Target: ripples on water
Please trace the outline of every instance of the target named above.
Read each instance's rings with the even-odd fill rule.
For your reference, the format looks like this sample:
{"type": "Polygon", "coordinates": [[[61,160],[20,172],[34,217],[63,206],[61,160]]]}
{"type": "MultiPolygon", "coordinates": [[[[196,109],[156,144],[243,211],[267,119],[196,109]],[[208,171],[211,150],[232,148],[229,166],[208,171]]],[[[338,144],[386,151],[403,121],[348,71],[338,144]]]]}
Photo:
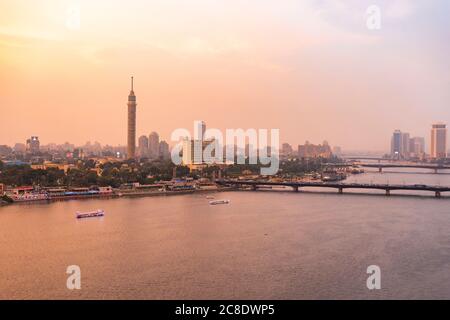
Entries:
{"type": "MultiPolygon", "coordinates": [[[[210,206],[204,194],[130,199],[83,200],[27,205],[16,205],[0,208],[0,298],[125,299],[309,299],[450,298],[450,198],[417,197],[370,195],[339,195],[335,193],[260,192],[227,192],[215,195],[232,200],[230,205],[210,206]],[[82,290],[66,290],[66,266],[75,264],[81,266],[82,290]],[[373,264],[381,266],[381,291],[369,291],[366,287],[366,267],[373,264]],[[91,210],[101,208],[107,212],[104,218],[77,220],[74,216],[76,210],[91,210]]],[[[367,173],[351,177],[347,182],[402,183],[418,183],[450,185],[450,174],[367,173]]]]}

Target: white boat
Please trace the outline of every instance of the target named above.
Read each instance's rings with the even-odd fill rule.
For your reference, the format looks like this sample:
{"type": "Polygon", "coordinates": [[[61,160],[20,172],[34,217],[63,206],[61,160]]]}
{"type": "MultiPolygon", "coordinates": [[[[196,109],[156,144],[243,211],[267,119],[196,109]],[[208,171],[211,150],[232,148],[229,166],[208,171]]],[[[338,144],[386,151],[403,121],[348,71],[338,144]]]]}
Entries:
{"type": "Polygon", "coordinates": [[[206,199],[215,199],[215,197],[213,196],[206,196],[206,199]]]}
{"type": "Polygon", "coordinates": [[[209,204],[212,205],[227,204],[231,203],[230,202],[230,200],[212,200],[214,201],[209,201],[209,204]]]}
{"type": "Polygon", "coordinates": [[[36,201],[47,200],[49,199],[48,194],[44,193],[25,193],[27,194],[17,195],[12,195],[11,197],[14,202],[25,202],[36,201]]]}
{"type": "Polygon", "coordinates": [[[9,192],[5,194],[15,202],[28,202],[33,201],[48,200],[49,196],[47,192],[39,192],[35,191],[33,187],[18,187],[9,192]]]}
{"type": "Polygon", "coordinates": [[[76,218],[79,219],[84,218],[97,217],[104,216],[104,210],[99,209],[94,211],[88,212],[76,212],[76,218]]]}

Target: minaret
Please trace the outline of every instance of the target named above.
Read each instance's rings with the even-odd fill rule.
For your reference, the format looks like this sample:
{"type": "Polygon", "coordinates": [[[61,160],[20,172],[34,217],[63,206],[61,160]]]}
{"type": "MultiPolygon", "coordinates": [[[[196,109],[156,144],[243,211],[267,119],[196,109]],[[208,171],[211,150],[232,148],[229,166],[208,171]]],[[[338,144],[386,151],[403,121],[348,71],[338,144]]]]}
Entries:
{"type": "Polygon", "coordinates": [[[131,77],[131,89],[130,93],[128,97],[128,104],[127,102],[128,110],[128,129],[127,150],[127,159],[135,159],[136,139],[136,97],[133,90],[133,77],[131,77]]]}

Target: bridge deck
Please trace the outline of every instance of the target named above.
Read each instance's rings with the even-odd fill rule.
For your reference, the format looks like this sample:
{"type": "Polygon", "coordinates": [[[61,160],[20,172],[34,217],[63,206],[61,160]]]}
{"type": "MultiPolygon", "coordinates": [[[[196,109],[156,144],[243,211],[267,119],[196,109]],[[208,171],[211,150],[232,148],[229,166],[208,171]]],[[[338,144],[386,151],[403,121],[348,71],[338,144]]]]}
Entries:
{"type": "Polygon", "coordinates": [[[294,188],[309,187],[334,188],[337,189],[367,189],[390,190],[409,190],[422,191],[445,192],[450,191],[450,186],[442,186],[422,185],[416,184],[412,185],[398,184],[377,184],[355,183],[326,182],[279,182],[257,181],[244,181],[222,180],[216,182],[220,184],[233,185],[262,186],[285,186],[294,188]]]}
{"type": "Polygon", "coordinates": [[[394,164],[378,163],[374,164],[364,163],[359,163],[356,165],[364,167],[381,168],[413,168],[434,169],[439,169],[441,170],[450,169],[450,166],[442,165],[435,165],[415,164],[394,164]]]}

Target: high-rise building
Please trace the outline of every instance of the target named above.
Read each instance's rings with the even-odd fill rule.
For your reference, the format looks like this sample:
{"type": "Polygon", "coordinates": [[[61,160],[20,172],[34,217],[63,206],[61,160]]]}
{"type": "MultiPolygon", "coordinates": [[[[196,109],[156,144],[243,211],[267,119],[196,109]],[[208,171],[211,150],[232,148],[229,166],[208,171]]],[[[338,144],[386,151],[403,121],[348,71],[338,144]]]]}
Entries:
{"type": "Polygon", "coordinates": [[[421,137],[414,137],[410,139],[409,148],[410,155],[414,157],[419,158],[423,157],[425,152],[425,138],[421,137]]]}
{"type": "Polygon", "coordinates": [[[163,141],[160,142],[159,147],[159,155],[162,159],[166,160],[170,159],[170,156],[169,147],[168,143],[163,140],[163,141]]]}
{"type": "Polygon", "coordinates": [[[133,86],[133,77],[131,77],[131,89],[130,93],[128,97],[128,104],[127,102],[128,110],[128,120],[127,153],[127,159],[131,159],[135,158],[136,144],[136,105],[137,107],[136,101],[136,97],[134,93],[133,86]]]}
{"type": "Polygon", "coordinates": [[[40,146],[39,138],[37,136],[33,136],[29,139],[27,139],[26,144],[26,148],[27,152],[29,152],[33,154],[39,152],[40,146]]]}
{"type": "Polygon", "coordinates": [[[288,157],[292,155],[293,153],[293,149],[291,145],[287,143],[283,143],[282,145],[281,152],[281,156],[286,157],[288,157]]]}
{"type": "Polygon", "coordinates": [[[196,130],[197,132],[195,133],[194,140],[204,140],[205,138],[206,127],[206,123],[203,121],[195,121],[195,125],[197,130],[196,130]]]}
{"type": "Polygon", "coordinates": [[[143,135],[139,137],[138,142],[138,153],[139,157],[147,157],[149,153],[149,140],[147,136],[145,135],[143,135]]]}
{"type": "Polygon", "coordinates": [[[153,159],[157,159],[159,156],[159,136],[156,132],[152,132],[149,136],[149,140],[148,142],[149,148],[149,157],[153,159]]]}
{"type": "MultiPolygon", "coordinates": [[[[203,121],[196,121],[195,124],[194,135],[193,139],[187,137],[183,140],[182,155],[182,163],[189,166],[192,169],[206,166],[215,163],[223,163],[223,157],[226,153],[225,146],[219,145],[219,141],[214,138],[205,138],[206,128],[206,123],[203,121]],[[223,147],[222,159],[217,159],[220,154],[219,149],[223,147]]],[[[237,147],[235,144],[235,155],[237,147]]]]}
{"type": "Polygon", "coordinates": [[[391,157],[395,159],[405,159],[409,158],[410,154],[408,153],[410,153],[409,148],[410,150],[410,134],[408,133],[404,133],[399,130],[395,130],[392,136],[391,141],[391,157]]]}
{"type": "Polygon", "coordinates": [[[446,142],[447,136],[447,132],[446,125],[444,124],[438,123],[440,124],[434,124],[432,125],[431,134],[431,157],[435,159],[439,159],[446,158],[447,154],[447,146],[446,142]]]}
{"type": "Polygon", "coordinates": [[[184,165],[196,164],[200,164],[204,161],[202,161],[203,155],[203,144],[201,140],[197,140],[185,139],[183,142],[183,156],[182,161],[184,165]]]}
{"type": "Polygon", "coordinates": [[[203,121],[201,121],[201,126],[202,136],[202,140],[205,140],[206,127],[206,123],[203,121]]]}
{"type": "Polygon", "coordinates": [[[6,145],[0,145],[0,156],[7,156],[11,154],[12,152],[12,148],[6,145]]]}
{"type": "Polygon", "coordinates": [[[402,155],[404,159],[408,159],[410,156],[410,148],[409,150],[410,142],[410,134],[408,133],[402,133],[402,155]]]}
{"type": "Polygon", "coordinates": [[[183,139],[182,152],[182,161],[183,165],[188,165],[193,163],[194,153],[194,147],[193,149],[194,140],[188,139],[187,137],[183,139]]]}
{"type": "Polygon", "coordinates": [[[217,144],[217,140],[213,139],[204,140],[204,141],[185,138],[183,141],[183,147],[182,152],[183,154],[182,161],[184,165],[192,165],[210,164],[223,161],[223,159],[216,159],[217,154],[216,151],[219,146],[217,144]],[[204,152],[206,157],[204,159],[204,152]]]}
{"type": "Polygon", "coordinates": [[[395,158],[400,158],[401,153],[402,149],[402,134],[400,130],[395,130],[392,136],[391,141],[391,156],[395,158]]]}
{"type": "Polygon", "coordinates": [[[17,143],[15,144],[13,149],[15,153],[25,153],[26,151],[26,145],[22,143],[17,143]]]}
{"type": "MultiPolygon", "coordinates": [[[[219,141],[214,138],[209,138],[211,139],[204,139],[202,142],[202,151],[203,153],[202,158],[202,162],[205,163],[205,162],[209,164],[214,163],[221,162],[224,160],[218,158],[219,154],[219,148],[221,148],[219,141]]],[[[246,150],[242,150],[243,153],[246,150]]]]}

